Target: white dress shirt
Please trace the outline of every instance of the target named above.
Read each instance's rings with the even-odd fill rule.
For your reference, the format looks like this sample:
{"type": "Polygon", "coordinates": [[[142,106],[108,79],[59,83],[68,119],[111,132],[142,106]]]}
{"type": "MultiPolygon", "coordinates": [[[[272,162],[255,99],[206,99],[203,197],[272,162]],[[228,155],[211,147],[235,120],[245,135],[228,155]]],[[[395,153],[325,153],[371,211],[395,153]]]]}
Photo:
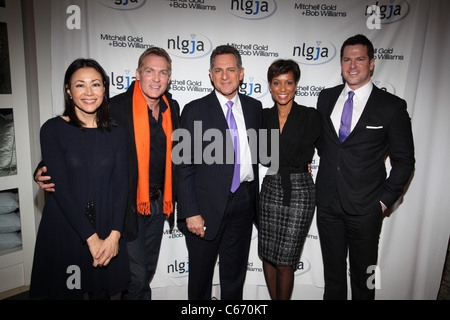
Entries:
{"type": "MultiPolygon", "coordinates": [[[[247,181],[249,182],[254,180],[254,176],[252,164],[252,160],[247,135],[247,131],[241,103],[237,92],[233,99],[229,100],[225,97],[216,91],[215,92],[217,97],[222,108],[225,119],[228,109],[226,105],[227,101],[232,101],[233,105],[232,109],[238,130],[239,137],[240,157],[240,183],[247,181]]],[[[224,143],[227,139],[224,137],[224,143]]]]}

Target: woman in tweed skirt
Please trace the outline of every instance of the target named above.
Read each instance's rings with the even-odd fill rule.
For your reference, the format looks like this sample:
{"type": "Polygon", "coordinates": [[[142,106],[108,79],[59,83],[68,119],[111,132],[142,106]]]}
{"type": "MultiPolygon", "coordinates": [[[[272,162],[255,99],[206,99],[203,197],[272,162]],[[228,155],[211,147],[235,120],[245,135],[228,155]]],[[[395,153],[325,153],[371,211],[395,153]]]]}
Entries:
{"type": "Polygon", "coordinates": [[[298,64],[292,60],[277,60],[269,67],[268,74],[269,87],[275,104],[272,108],[263,109],[264,115],[264,129],[279,129],[279,145],[270,146],[270,138],[267,146],[269,154],[279,151],[279,166],[277,172],[268,172],[263,180],[260,198],[260,222],[258,244],[258,251],[263,261],[264,274],[271,299],[290,299],[292,292],[294,280],[294,272],[298,264],[303,247],[313,216],[315,208],[315,186],[308,167],[313,158],[315,150],[315,144],[321,133],[321,127],[320,116],[316,109],[298,105],[294,100],[298,82],[300,78],[300,70],[298,64]]]}

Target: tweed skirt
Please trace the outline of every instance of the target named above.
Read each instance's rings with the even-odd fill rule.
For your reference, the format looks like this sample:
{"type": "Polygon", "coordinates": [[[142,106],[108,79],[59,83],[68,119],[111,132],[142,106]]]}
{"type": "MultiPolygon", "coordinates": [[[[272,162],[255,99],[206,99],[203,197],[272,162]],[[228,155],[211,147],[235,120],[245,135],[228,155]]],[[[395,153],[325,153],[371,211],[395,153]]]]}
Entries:
{"type": "Polygon", "coordinates": [[[315,186],[310,173],[307,172],[303,173],[291,173],[290,178],[292,186],[291,196],[291,200],[288,206],[283,205],[283,190],[281,184],[281,177],[279,173],[274,175],[266,175],[263,180],[260,196],[260,224],[258,236],[258,252],[261,258],[276,265],[283,266],[294,266],[294,270],[299,262],[304,243],[312,221],[315,209],[315,186]]]}

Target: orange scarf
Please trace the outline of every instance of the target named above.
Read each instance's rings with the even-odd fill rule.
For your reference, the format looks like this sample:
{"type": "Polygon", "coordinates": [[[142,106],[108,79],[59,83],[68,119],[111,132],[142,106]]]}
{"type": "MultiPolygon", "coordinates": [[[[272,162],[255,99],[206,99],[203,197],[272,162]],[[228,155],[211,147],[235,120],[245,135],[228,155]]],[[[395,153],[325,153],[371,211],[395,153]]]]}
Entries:
{"type": "MultiPolygon", "coordinates": [[[[135,140],[136,146],[138,165],[137,207],[137,211],[143,215],[147,215],[151,214],[150,209],[149,167],[150,153],[150,131],[148,115],[148,105],[141,91],[139,81],[136,81],[133,96],[133,116],[135,140]]],[[[166,153],[165,174],[163,204],[163,211],[168,217],[173,212],[172,191],[172,163],[171,159],[172,145],[172,134],[173,130],[169,103],[165,95],[162,96],[167,106],[166,111],[162,113],[162,126],[166,136],[166,153]]]]}

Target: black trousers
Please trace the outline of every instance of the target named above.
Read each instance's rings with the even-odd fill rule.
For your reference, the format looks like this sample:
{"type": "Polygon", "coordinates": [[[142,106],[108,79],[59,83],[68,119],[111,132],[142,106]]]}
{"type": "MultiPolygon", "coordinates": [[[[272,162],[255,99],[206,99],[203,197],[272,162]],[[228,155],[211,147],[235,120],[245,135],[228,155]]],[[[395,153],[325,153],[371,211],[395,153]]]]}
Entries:
{"type": "Polygon", "coordinates": [[[243,292],[243,288],[247,267],[252,230],[252,219],[255,207],[252,183],[243,183],[234,194],[230,193],[227,207],[217,236],[214,240],[210,241],[205,240],[187,231],[185,232],[187,248],[189,255],[189,269],[188,298],[191,300],[207,300],[211,299],[212,281],[217,258],[219,255],[219,274],[221,295],[219,299],[226,300],[242,300],[243,292]]]}
{"type": "Polygon", "coordinates": [[[347,253],[349,259],[352,300],[372,300],[376,297],[373,280],[373,267],[377,265],[379,236],[381,231],[383,216],[380,202],[372,204],[370,213],[365,215],[351,215],[346,213],[341,206],[338,194],[327,208],[318,206],[317,217],[317,224],[321,246],[323,261],[325,286],[324,299],[341,300],[347,299],[347,253]]]}

